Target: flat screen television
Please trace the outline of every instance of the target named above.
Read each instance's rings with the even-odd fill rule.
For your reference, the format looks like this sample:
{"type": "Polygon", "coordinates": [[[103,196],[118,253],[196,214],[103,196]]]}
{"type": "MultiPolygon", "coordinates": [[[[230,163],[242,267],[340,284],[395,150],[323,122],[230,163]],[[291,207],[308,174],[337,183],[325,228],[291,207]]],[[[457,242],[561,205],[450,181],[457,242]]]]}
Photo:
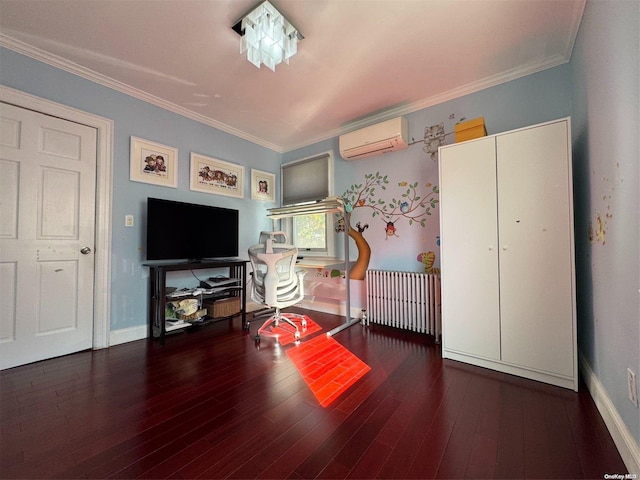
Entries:
{"type": "Polygon", "coordinates": [[[147,198],[147,245],[146,252],[147,260],[177,260],[184,259],[195,261],[206,259],[237,257],[238,253],[239,210],[204,205],[194,204],[155,198],[147,198]]]}

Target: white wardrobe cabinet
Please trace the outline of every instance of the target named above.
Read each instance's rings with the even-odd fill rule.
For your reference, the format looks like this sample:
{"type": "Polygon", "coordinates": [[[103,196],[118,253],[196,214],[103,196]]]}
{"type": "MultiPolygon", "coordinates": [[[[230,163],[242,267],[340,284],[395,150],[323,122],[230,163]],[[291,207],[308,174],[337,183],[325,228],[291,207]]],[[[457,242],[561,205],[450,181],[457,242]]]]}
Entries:
{"type": "Polygon", "coordinates": [[[551,122],[440,148],[440,195],[443,357],[452,359],[576,390],[578,386],[577,363],[572,174],[570,134],[570,118],[551,122]]]}

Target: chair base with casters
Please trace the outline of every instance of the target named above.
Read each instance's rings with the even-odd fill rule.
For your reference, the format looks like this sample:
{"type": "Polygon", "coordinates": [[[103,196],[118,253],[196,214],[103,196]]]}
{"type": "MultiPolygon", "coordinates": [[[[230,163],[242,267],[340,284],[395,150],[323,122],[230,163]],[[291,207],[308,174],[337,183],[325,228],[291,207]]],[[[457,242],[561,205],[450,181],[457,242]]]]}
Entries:
{"type": "Polygon", "coordinates": [[[259,327],[254,338],[256,343],[260,343],[261,337],[262,336],[274,338],[279,345],[280,341],[280,337],[281,333],[273,332],[273,328],[287,330],[281,326],[281,322],[293,328],[293,332],[292,332],[296,344],[300,342],[301,334],[301,329],[303,333],[307,327],[307,321],[305,316],[291,313],[283,314],[277,307],[275,313],[259,327]],[[291,318],[299,319],[300,326],[291,318]]]}

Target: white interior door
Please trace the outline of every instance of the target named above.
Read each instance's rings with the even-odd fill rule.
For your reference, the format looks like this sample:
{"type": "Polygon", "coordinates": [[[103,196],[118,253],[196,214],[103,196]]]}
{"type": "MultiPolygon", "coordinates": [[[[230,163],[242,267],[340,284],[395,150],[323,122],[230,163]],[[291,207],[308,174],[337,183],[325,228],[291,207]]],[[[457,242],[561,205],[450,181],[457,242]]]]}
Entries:
{"type": "Polygon", "coordinates": [[[7,368],[91,348],[93,327],[95,199],[96,163],[96,129],[6,104],[0,103],[0,305],[0,368],[7,368]]]}
{"type": "Polygon", "coordinates": [[[495,138],[490,137],[440,150],[440,191],[442,304],[443,346],[445,357],[448,350],[491,359],[500,359],[500,321],[499,302],[497,202],[496,181],[495,138]]]}
{"type": "Polygon", "coordinates": [[[573,301],[574,295],[572,198],[568,124],[563,121],[514,132],[497,137],[498,178],[500,233],[501,320],[502,324],[502,359],[506,362],[560,375],[572,376],[575,352],[573,348],[573,301]]]}

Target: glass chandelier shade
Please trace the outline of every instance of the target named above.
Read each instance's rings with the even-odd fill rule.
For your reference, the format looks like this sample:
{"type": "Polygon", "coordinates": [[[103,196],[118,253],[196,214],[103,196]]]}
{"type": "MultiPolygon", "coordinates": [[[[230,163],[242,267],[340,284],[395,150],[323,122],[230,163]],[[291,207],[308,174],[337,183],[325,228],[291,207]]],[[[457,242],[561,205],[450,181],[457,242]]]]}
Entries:
{"type": "Polygon", "coordinates": [[[274,72],[277,64],[282,62],[289,63],[289,58],[297,53],[297,42],[302,38],[296,28],[279,12],[269,1],[265,1],[241,20],[241,28],[244,34],[241,38],[241,53],[247,52],[247,59],[259,69],[262,63],[274,72]]]}

